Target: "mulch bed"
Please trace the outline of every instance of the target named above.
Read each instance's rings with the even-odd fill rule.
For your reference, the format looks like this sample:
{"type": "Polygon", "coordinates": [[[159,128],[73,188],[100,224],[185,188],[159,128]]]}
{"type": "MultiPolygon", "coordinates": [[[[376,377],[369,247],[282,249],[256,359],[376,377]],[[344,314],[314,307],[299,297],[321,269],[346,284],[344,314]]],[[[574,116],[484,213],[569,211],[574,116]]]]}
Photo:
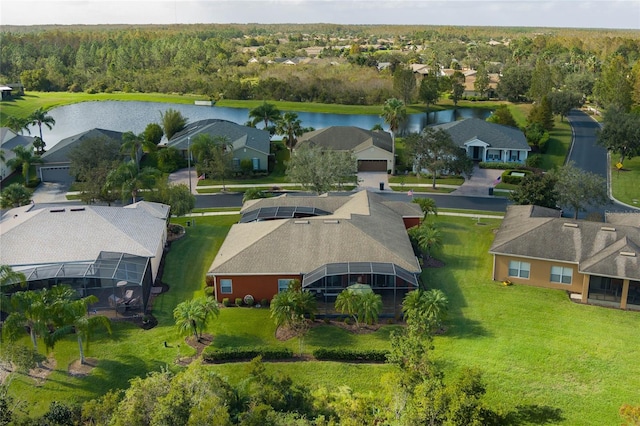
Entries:
{"type": "Polygon", "coordinates": [[[189,365],[192,361],[200,357],[204,349],[212,343],[214,339],[213,335],[208,334],[204,333],[198,341],[194,336],[190,336],[185,339],[185,343],[196,350],[196,355],[189,357],[185,357],[179,358],[176,362],[178,365],[185,366],[189,365]]]}
{"type": "Polygon", "coordinates": [[[84,377],[90,374],[93,369],[98,365],[98,359],[94,358],[85,358],[85,364],[82,364],[79,359],[71,363],[68,368],[68,374],[75,377],[84,377]]]}

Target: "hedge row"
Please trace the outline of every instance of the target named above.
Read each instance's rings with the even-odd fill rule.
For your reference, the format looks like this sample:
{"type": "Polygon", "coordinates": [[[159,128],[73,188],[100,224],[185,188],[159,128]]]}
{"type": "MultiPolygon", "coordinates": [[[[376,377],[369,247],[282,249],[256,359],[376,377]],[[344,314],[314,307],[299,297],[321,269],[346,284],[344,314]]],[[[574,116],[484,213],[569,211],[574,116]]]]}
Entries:
{"type": "Polygon", "coordinates": [[[493,169],[500,169],[504,170],[509,169],[521,169],[523,166],[523,164],[516,162],[480,162],[479,165],[480,168],[493,169]]]}
{"type": "Polygon", "coordinates": [[[330,349],[322,348],[314,351],[313,354],[316,359],[321,360],[346,361],[384,362],[386,361],[389,351],[385,350],[354,350],[346,348],[334,348],[330,349]]]}
{"type": "MultiPolygon", "coordinates": [[[[510,174],[515,171],[517,170],[515,170],[509,169],[502,173],[501,179],[502,183],[508,184],[519,185],[521,181],[524,176],[515,176],[510,174]]],[[[534,173],[529,170],[523,169],[521,169],[516,171],[525,175],[531,174],[534,173]]]]}
{"type": "Polygon", "coordinates": [[[293,354],[292,349],[282,348],[256,347],[249,348],[238,348],[208,349],[202,354],[204,362],[215,362],[253,359],[258,356],[262,356],[263,359],[268,360],[292,358],[293,354]]]}

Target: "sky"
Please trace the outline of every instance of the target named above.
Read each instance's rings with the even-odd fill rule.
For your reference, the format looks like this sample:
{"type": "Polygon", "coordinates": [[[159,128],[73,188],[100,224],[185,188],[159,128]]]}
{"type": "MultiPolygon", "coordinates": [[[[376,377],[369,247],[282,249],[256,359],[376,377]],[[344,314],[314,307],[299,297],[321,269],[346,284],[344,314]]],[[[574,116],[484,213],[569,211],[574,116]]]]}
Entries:
{"type": "Polygon", "coordinates": [[[474,0],[235,0],[0,0],[0,25],[87,24],[182,24],[207,23],[301,23],[432,25],[481,26],[505,26],[640,29],[640,0],[474,0]]]}

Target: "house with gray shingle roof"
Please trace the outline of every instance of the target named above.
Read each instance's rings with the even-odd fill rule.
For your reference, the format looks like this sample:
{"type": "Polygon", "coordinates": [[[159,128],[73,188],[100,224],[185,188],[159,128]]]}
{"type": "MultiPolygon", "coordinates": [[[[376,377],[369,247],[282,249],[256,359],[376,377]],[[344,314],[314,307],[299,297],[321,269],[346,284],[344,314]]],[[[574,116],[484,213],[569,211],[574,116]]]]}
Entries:
{"type": "Polygon", "coordinates": [[[12,150],[18,146],[33,150],[33,145],[34,137],[26,136],[16,133],[7,127],[0,127],[0,148],[3,152],[5,161],[0,161],[0,180],[4,179],[10,175],[12,171],[6,164],[10,159],[15,158],[15,154],[12,150]]]}
{"type": "Polygon", "coordinates": [[[358,171],[384,171],[393,170],[394,164],[394,155],[393,140],[390,133],[383,131],[372,131],[353,126],[331,126],[326,128],[305,133],[298,140],[296,147],[300,147],[304,145],[317,146],[327,149],[352,152],[358,161],[358,171]]]}
{"type": "Polygon", "coordinates": [[[11,266],[16,271],[25,274],[29,290],[60,284],[70,284],[80,296],[96,295],[100,301],[92,308],[131,308],[135,298],[136,308],[146,309],[151,287],[157,279],[167,238],[167,223],[170,206],[157,203],[139,202],[125,207],[59,205],[52,207],[48,206],[28,205],[7,211],[0,220],[0,238],[2,245],[0,252],[0,264],[11,266]],[[129,301],[122,300],[125,294],[130,294],[129,301]]]}
{"type": "Polygon", "coordinates": [[[640,213],[607,216],[607,223],[562,218],[557,210],[533,206],[509,206],[489,252],[494,256],[493,279],[562,290],[571,293],[573,298],[584,303],[600,304],[618,308],[640,310],[640,213]]]}
{"type": "Polygon", "coordinates": [[[37,166],[38,174],[42,182],[59,181],[72,181],[74,178],[69,175],[70,164],[71,162],[69,157],[70,153],[84,142],[88,140],[105,140],[114,141],[121,145],[123,142],[122,138],[123,134],[122,132],[97,128],[95,128],[63,139],[44,153],[41,157],[43,163],[37,166]]]}
{"type": "Polygon", "coordinates": [[[468,118],[463,120],[437,125],[433,127],[444,130],[451,136],[454,143],[466,151],[468,156],[476,161],[493,162],[513,162],[524,163],[531,149],[523,132],[516,128],[492,123],[476,118],[468,118]]]}
{"type": "Polygon", "coordinates": [[[252,160],[253,171],[262,170],[268,170],[268,160],[270,152],[270,136],[269,132],[251,127],[237,124],[230,121],[219,119],[207,119],[188,124],[181,132],[173,136],[170,140],[166,142],[166,146],[175,148],[181,151],[186,159],[189,144],[193,142],[196,137],[201,134],[207,134],[215,138],[220,137],[224,137],[233,147],[233,163],[235,169],[240,169],[240,162],[245,159],[252,160]]]}
{"type": "Polygon", "coordinates": [[[413,203],[388,202],[378,195],[367,191],[361,191],[349,196],[282,196],[245,203],[240,223],[233,225],[212,264],[207,275],[213,279],[217,300],[242,298],[250,293],[255,300],[270,299],[280,291],[285,290],[292,279],[300,280],[303,289],[314,293],[319,301],[332,302],[339,293],[353,283],[369,284],[375,292],[381,294],[386,306],[397,308],[405,293],[417,288],[421,267],[413,251],[406,229],[420,222],[422,213],[418,205],[413,203]]]}

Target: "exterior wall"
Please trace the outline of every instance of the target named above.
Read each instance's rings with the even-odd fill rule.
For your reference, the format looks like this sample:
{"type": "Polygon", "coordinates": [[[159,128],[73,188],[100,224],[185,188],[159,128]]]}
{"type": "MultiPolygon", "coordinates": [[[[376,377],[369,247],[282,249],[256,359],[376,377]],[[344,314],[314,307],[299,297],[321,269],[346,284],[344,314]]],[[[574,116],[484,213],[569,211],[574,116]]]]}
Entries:
{"type": "Polygon", "coordinates": [[[151,260],[151,269],[153,282],[155,283],[158,277],[157,276],[161,261],[164,253],[164,249],[167,239],[167,231],[165,226],[162,236],[161,240],[158,242],[158,246],[156,250],[155,256],[151,260]]]}
{"type": "Polygon", "coordinates": [[[547,288],[563,290],[581,294],[583,290],[583,280],[584,274],[578,273],[578,265],[554,261],[541,260],[499,255],[494,255],[494,272],[493,279],[501,281],[507,279],[514,283],[530,285],[547,288]],[[550,282],[551,266],[562,266],[572,269],[572,284],[554,283],[550,282]],[[508,273],[510,260],[522,261],[530,263],[530,274],[529,279],[514,277],[510,277],[508,273]]]}
{"type": "Polygon", "coordinates": [[[278,292],[278,279],[296,279],[301,280],[301,275],[215,275],[215,292],[217,300],[221,302],[224,298],[228,298],[232,303],[235,298],[243,298],[250,293],[258,303],[262,299],[266,299],[271,300],[278,292]],[[220,279],[232,279],[232,293],[222,293],[220,279]]]}
{"type": "Polygon", "coordinates": [[[361,151],[355,152],[353,153],[357,160],[387,160],[387,170],[393,170],[393,155],[392,153],[374,146],[373,146],[361,151]]]}
{"type": "Polygon", "coordinates": [[[249,159],[258,158],[260,162],[259,170],[268,170],[268,155],[248,147],[244,148],[245,147],[233,150],[233,158],[241,161],[244,159],[249,159]]]}
{"type": "Polygon", "coordinates": [[[406,229],[408,229],[414,226],[416,226],[420,225],[421,219],[420,217],[403,217],[403,221],[406,229]]]}

